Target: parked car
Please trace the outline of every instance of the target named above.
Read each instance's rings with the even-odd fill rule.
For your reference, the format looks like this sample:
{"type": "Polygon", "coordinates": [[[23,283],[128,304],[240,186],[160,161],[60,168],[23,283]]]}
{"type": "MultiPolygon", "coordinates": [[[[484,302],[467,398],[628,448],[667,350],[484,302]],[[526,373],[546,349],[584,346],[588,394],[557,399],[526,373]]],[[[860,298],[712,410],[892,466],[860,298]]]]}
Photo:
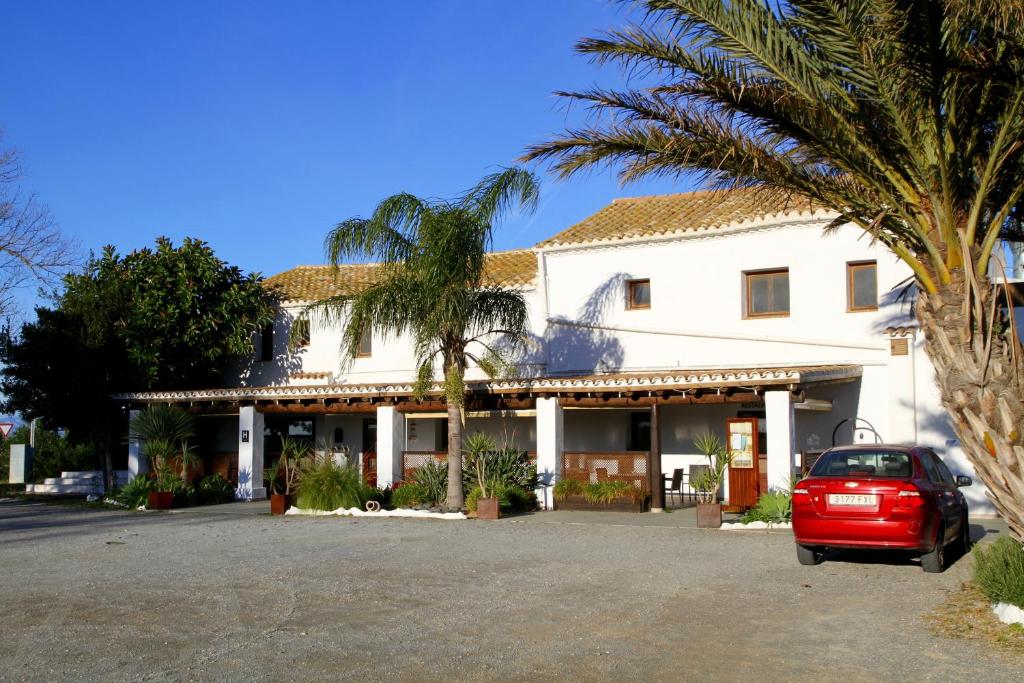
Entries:
{"type": "Polygon", "coordinates": [[[965,553],[969,545],[968,505],[959,487],[972,485],[971,478],[954,475],[930,448],[872,444],[838,447],[825,451],[816,462],[807,476],[794,486],[792,498],[792,520],[798,559],[801,564],[812,565],[820,563],[827,548],[889,549],[920,552],[922,568],[927,572],[941,572],[945,569],[947,547],[955,546],[958,551],[965,553]]]}

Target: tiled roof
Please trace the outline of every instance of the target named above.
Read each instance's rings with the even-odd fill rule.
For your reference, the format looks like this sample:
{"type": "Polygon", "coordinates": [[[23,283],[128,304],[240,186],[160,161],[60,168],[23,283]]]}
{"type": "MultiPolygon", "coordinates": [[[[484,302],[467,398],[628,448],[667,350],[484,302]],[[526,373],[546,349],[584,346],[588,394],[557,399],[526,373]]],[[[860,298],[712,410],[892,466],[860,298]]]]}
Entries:
{"type": "MultiPolygon", "coordinates": [[[[606,392],[675,390],[804,385],[853,379],[862,375],[862,367],[858,365],[816,365],[808,366],[722,369],[668,370],[657,372],[622,372],[609,374],[467,381],[467,388],[474,393],[549,394],[563,392],[606,392]]],[[[151,401],[241,400],[312,398],[338,398],[368,396],[412,396],[415,391],[414,383],[400,381],[371,384],[342,384],[328,385],[243,387],[192,391],[161,391],[121,394],[113,397],[122,400],[151,401]]],[[[443,388],[438,382],[429,394],[440,395],[443,388]]]]}
{"type": "Polygon", "coordinates": [[[600,211],[537,245],[543,247],[601,242],[715,229],[777,215],[808,213],[821,208],[802,196],[791,196],[775,191],[755,189],[705,191],[666,195],[617,199],[600,211]]]}
{"type": "MultiPolygon", "coordinates": [[[[277,291],[285,301],[315,301],[333,296],[353,294],[363,289],[374,281],[378,266],[374,264],[340,265],[336,270],[331,266],[324,265],[312,266],[299,266],[268,278],[264,282],[264,286],[277,291]]],[[[529,284],[535,278],[537,267],[535,254],[529,249],[489,253],[486,258],[484,277],[486,284],[512,287],[529,284]]]]}

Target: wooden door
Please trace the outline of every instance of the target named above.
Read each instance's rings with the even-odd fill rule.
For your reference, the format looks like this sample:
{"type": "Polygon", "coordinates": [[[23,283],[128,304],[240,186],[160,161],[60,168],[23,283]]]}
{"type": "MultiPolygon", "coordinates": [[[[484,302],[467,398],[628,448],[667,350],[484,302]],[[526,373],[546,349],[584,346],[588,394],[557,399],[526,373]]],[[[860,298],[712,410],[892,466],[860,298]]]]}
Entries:
{"type": "Polygon", "coordinates": [[[376,418],[364,418],[362,422],[362,468],[364,481],[370,486],[375,488],[377,484],[376,423],[376,418]]]}
{"type": "Polygon", "coordinates": [[[754,506],[760,495],[760,486],[758,428],[758,418],[727,418],[726,437],[726,446],[733,458],[729,470],[729,498],[725,509],[731,511],[741,511],[754,506]]]}

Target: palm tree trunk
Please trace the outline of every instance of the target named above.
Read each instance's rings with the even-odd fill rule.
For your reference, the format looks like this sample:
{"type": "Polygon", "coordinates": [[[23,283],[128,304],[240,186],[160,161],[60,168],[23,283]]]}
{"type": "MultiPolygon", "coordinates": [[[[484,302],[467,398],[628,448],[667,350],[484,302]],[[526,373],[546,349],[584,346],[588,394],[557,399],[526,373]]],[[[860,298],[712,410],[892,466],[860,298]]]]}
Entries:
{"type": "Polygon", "coordinates": [[[462,407],[453,401],[448,401],[447,407],[448,419],[448,484],[446,506],[450,511],[460,511],[464,504],[462,481],[462,407]]]}
{"type": "Polygon", "coordinates": [[[1024,544],[1024,361],[1024,352],[1007,315],[1000,307],[1006,303],[1001,290],[982,278],[980,283],[962,277],[933,294],[920,294],[917,315],[925,337],[925,348],[934,365],[943,403],[951,416],[954,428],[978,478],[984,483],[996,508],[1006,521],[1014,538],[1024,544]]]}

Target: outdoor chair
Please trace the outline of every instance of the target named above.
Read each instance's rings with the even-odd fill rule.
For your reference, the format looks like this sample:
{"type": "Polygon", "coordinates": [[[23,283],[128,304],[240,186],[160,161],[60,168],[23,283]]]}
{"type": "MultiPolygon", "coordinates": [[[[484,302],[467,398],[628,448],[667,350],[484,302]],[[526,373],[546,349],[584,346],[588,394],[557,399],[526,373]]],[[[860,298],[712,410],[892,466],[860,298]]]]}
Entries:
{"type": "Polygon", "coordinates": [[[609,476],[607,468],[596,468],[596,477],[598,482],[605,482],[609,481],[609,476]]]}
{"type": "Polygon", "coordinates": [[[683,488],[685,476],[685,470],[681,468],[674,468],[670,482],[668,477],[664,477],[666,485],[665,491],[668,499],[677,495],[679,498],[679,504],[682,505],[684,492],[683,488]]]}

